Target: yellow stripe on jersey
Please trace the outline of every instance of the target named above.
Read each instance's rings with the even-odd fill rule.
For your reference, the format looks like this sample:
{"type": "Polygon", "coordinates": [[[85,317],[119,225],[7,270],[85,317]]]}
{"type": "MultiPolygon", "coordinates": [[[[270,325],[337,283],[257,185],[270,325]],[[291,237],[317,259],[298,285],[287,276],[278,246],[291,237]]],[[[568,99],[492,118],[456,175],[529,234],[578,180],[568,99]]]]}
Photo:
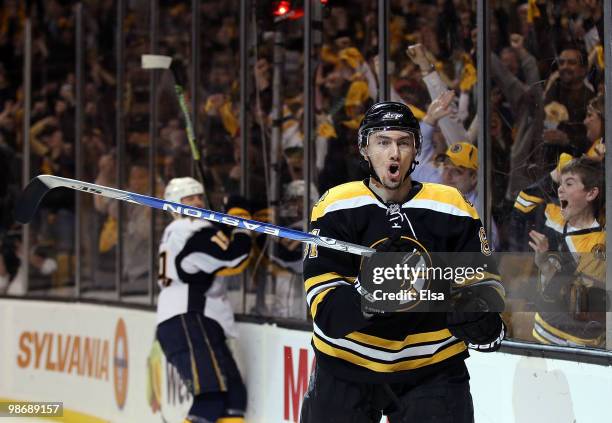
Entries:
{"type": "Polygon", "coordinates": [[[548,323],[543,319],[539,313],[536,313],[535,318],[536,323],[538,324],[545,330],[557,337],[574,343],[580,345],[596,347],[601,343],[603,337],[598,337],[594,339],[582,338],[572,335],[559,329],[554,327],[548,323]]]}
{"type": "Polygon", "coordinates": [[[545,225],[551,228],[560,233],[563,233],[564,219],[562,215],[560,206],[549,202],[546,206],[545,211],[546,221],[545,225]]]}
{"type": "Polygon", "coordinates": [[[318,293],[314,300],[312,302],[310,306],[311,314],[315,319],[316,315],[316,312],[319,304],[331,290],[335,288],[336,287],[331,287],[324,290],[320,293],[318,293]]]}
{"type": "Polygon", "coordinates": [[[227,211],[227,214],[234,216],[240,217],[246,219],[252,219],[252,216],[250,212],[243,208],[239,207],[233,207],[227,211]]]}
{"type": "Polygon", "coordinates": [[[531,195],[528,194],[523,191],[521,191],[518,196],[520,197],[524,200],[528,202],[533,203],[540,204],[544,202],[543,198],[531,195]]]}
{"type": "MultiPolygon", "coordinates": [[[[491,273],[484,271],[482,273],[482,278],[475,275],[472,277],[465,277],[463,282],[459,283],[458,281],[454,283],[460,287],[464,286],[468,286],[479,282],[492,280],[493,281],[497,281],[501,283],[501,279],[500,275],[491,273]]],[[[496,287],[495,289],[499,291],[496,287]]]]}
{"type": "Polygon", "coordinates": [[[247,267],[250,263],[253,256],[254,256],[252,252],[250,255],[237,266],[232,268],[226,268],[216,273],[216,275],[221,276],[233,276],[241,274],[247,267]]]}
{"type": "Polygon", "coordinates": [[[385,363],[365,358],[353,353],[331,346],[315,334],[313,334],[313,343],[316,349],[325,354],[342,359],[348,362],[368,369],[376,372],[389,373],[416,369],[443,361],[466,350],[466,345],[462,342],[458,342],[440,350],[430,357],[408,359],[399,361],[394,363],[385,363]]]}
{"type": "Polygon", "coordinates": [[[345,338],[384,349],[398,351],[407,346],[427,342],[441,341],[449,338],[451,334],[447,328],[432,332],[426,332],[408,335],[404,340],[390,340],[359,332],[353,332],[345,336],[345,338]]]}
{"type": "Polygon", "coordinates": [[[537,206],[538,205],[534,205],[526,207],[519,203],[520,202],[515,202],[514,204],[514,208],[515,208],[523,213],[527,214],[534,210],[537,206]]]}
{"type": "Polygon", "coordinates": [[[369,204],[380,204],[375,196],[365,185],[362,181],[354,181],[337,186],[327,191],[313,207],[311,221],[314,222],[323,216],[328,212],[334,209],[333,205],[336,204],[337,209],[353,208],[369,204]],[[342,201],[346,202],[346,204],[337,204],[342,201]],[[355,201],[346,201],[351,199],[355,201]]]}
{"type": "Polygon", "coordinates": [[[352,282],[355,280],[355,277],[346,277],[334,272],[329,272],[309,278],[305,281],[305,291],[307,294],[309,290],[315,286],[325,282],[331,281],[337,279],[341,279],[346,280],[352,282]]]}
{"type": "Polygon", "coordinates": [[[544,199],[539,197],[530,195],[522,191],[518,195],[516,200],[513,207],[517,209],[525,214],[529,213],[539,205],[543,203],[544,199]]]}
{"type": "Polygon", "coordinates": [[[604,145],[602,136],[600,138],[593,142],[591,146],[588,150],[586,154],[586,156],[594,158],[598,158],[601,157],[604,149],[603,148],[604,145]]]}
{"type": "Polygon", "coordinates": [[[532,329],[532,336],[541,343],[547,345],[551,345],[551,342],[546,339],[539,334],[535,329],[532,329]]]}
{"type": "Polygon", "coordinates": [[[422,183],[423,187],[411,200],[404,204],[404,207],[417,207],[421,205],[432,210],[444,212],[450,214],[471,216],[474,220],[479,218],[477,211],[461,194],[456,188],[434,183],[422,183]]]}
{"type": "Polygon", "coordinates": [[[602,230],[579,235],[572,235],[571,231],[566,238],[571,239],[571,247],[570,251],[574,252],[583,253],[587,253],[591,252],[595,247],[600,245],[604,248],[606,240],[606,233],[602,230]]]}

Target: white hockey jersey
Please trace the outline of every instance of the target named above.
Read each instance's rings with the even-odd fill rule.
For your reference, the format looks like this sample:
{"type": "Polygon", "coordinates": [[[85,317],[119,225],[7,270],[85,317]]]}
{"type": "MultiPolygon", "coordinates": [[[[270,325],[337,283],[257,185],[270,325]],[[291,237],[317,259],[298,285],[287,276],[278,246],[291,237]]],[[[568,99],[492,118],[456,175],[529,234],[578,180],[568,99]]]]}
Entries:
{"type": "Polygon", "coordinates": [[[217,321],[223,328],[227,337],[236,337],[233,311],[227,296],[227,289],[223,282],[216,279],[216,273],[224,269],[237,267],[246,264],[251,249],[251,237],[249,232],[242,229],[234,229],[230,236],[210,222],[182,218],[174,221],[165,228],[159,250],[159,268],[158,281],[161,291],[158,299],[157,312],[157,324],[176,316],[188,312],[199,312],[217,321]]]}

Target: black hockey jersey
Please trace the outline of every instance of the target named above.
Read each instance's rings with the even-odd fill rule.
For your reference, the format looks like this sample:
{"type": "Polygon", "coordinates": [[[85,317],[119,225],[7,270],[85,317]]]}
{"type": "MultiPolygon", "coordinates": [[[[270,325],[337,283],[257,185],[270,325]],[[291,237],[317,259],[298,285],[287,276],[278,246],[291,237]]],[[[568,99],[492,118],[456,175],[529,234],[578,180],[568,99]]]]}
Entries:
{"type": "Polygon", "coordinates": [[[558,185],[553,180],[549,173],[542,178],[519,193],[515,201],[511,215],[511,226],[510,251],[530,251],[528,243],[529,238],[528,234],[531,229],[542,232],[545,221],[545,209],[559,209],[559,204],[557,190],[558,185]]]}
{"type": "Polygon", "coordinates": [[[542,343],[569,346],[582,346],[599,347],[605,344],[605,315],[602,304],[604,300],[605,285],[606,257],[605,246],[606,238],[605,229],[595,222],[591,228],[577,230],[569,228],[558,210],[547,210],[547,219],[544,234],[548,237],[550,250],[556,252],[559,265],[558,271],[547,284],[545,289],[541,285],[542,296],[539,300],[540,308],[554,311],[541,311],[536,313],[532,335],[542,343]]]}
{"type": "MultiPolygon", "coordinates": [[[[328,249],[311,247],[305,252],[304,265],[305,292],[313,319],[313,344],[317,358],[317,363],[339,377],[351,380],[374,382],[404,382],[415,381],[443,366],[451,365],[466,358],[468,353],[464,342],[452,336],[447,327],[444,313],[392,313],[391,316],[366,318],[361,310],[361,297],[353,286],[360,269],[360,257],[328,249]]],[[[475,256],[487,264],[487,278],[499,280],[484,229],[475,209],[455,188],[437,184],[413,182],[412,189],[403,204],[386,204],[367,187],[367,180],[347,183],[333,188],[326,192],[313,208],[311,217],[312,233],[370,247],[389,236],[401,220],[402,234],[429,252],[476,252],[475,256]]]]}

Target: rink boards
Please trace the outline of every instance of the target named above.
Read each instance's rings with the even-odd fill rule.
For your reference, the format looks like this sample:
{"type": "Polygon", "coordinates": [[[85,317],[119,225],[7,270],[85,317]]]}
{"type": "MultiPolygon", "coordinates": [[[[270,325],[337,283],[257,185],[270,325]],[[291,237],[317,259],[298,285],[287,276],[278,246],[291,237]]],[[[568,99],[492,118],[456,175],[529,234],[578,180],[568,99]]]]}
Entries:
{"type": "MultiPolygon", "coordinates": [[[[179,422],[192,401],[174,369],[166,363],[162,354],[152,352],[155,324],[155,312],[91,304],[0,299],[0,400],[59,401],[64,403],[64,421],[85,422],[179,422]]],[[[472,377],[471,383],[476,412],[476,422],[607,422],[612,408],[608,401],[612,396],[612,367],[499,353],[485,354],[472,352],[472,357],[467,361],[472,377]]],[[[310,334],[305,331],[286,329],[267,324],[239,323],[240,336],[235,345],[239,363],[248,386],[249,400],[248,423],[294,422],[298,420],[300,402],[306,388],[314,357],[310,344],[310,334]]]]}

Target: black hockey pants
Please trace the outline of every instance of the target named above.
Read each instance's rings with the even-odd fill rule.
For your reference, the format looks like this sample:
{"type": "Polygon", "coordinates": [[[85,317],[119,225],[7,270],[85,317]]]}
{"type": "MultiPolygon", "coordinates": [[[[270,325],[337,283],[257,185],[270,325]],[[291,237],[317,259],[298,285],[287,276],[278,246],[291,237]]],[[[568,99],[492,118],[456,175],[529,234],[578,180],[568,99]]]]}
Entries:
{"type": "Polygon", "coordinates": [[[337,378],[318,366],[314,369],[310,379],[309,386],[302,405],[300,423],[379,423],[383,414],[387,415],[390,423],[474,423],[473,406],[469,385],[469,375],[463,362],[462,365],[447,369],[416,385],[402,384],[379,384],[352,382],[337,378]]]}

